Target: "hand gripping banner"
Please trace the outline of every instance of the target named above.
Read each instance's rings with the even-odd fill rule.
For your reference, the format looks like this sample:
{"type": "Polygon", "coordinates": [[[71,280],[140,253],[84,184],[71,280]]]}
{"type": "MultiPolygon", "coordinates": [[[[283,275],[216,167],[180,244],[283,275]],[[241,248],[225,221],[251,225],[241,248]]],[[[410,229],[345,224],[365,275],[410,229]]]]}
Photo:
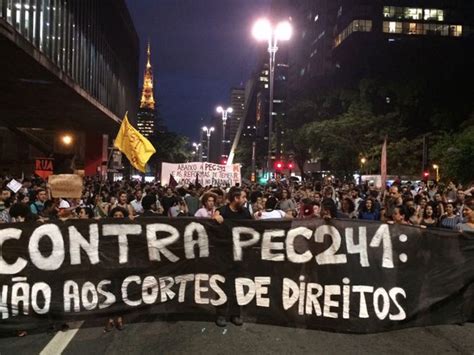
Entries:
{"type": "Polygon", "coordinates": [[[348,220],[260,221],[225,221],[221,226],[212,220],[194,219],[143,218],[132,221],[109,219],[98,221],[74,221],[40,224],[5,224],[0,226],[0,333],[20,329],[45,329],[53,323],[94,319],[123,315],[132,319],[134,315],[159,316],[175,316],[181,319],[212,319],[217,314],[232,315],[241,314],[245,321],[343,332],[366,333],[428,325],[460,323],[473,319],[474,235],[449,231],[348,220]]]}

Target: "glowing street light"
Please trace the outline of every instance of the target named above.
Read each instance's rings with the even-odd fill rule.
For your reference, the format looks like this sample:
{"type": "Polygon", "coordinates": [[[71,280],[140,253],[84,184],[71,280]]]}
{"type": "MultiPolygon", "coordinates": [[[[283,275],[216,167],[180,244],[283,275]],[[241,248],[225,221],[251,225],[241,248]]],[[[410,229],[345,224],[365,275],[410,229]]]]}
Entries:
{"type": "Polygon", "coordinates": [[[232,107],[225,109],[221,106],[216,107],[217,114],[218,113],[222,114],[223,131],[222,142],[222,158],[226,158],[227,157],[226,152],[226,122],[228,118],[228,114],[230,114],[234,111],[232,107]]]}
{"type": "Polygon", "coordinates": [[[214,127],[211,127],[209,128],[205,126],[201,129],[206,133],[207,137],[207,160],[209,163],[210,159],[210,141],[211,133],[215,130],[214,127]]]}
{"type": "Polygon", "coordinates": [[[73,139],[71,135],[67,134],[66,134],[61,137],[61,139],[62,143],[67,146],[71,145],[73,141],[73,139]]]}
{"type": "Polygon", "coordinates": [[[273,119],[273,107],[274,85],[275,63],[276,52],[278,51],[278,41],[287,41],[291,39],[293,31],[292,25],[287,21],[279,22],[274,28],[268,19],[259,19],[254,25],[252,31],[253,37],[258,41],[268,41],[268,52],[270,57],[269,64],[269,107],[269,126],[268,147],[267,168],[269,172],[272,167],[272,161],[271,157],[272,147],[273,119]]]}
{"type": "Polygon", "coordinates": [[[198,154],[199,158],[199,162],[202,162],[202,152],[201,147],[202,149],[202,145],[200,142],[199,144],[194,142],[192,145],[193,145],[193,146],[196,150],[198,154]]]}
{"type": "Polygon", "coordinates": [[[440,177],[439,172],[439,165],[435,164],[433,164],[433,168],[436,172],[436,182],[439,182],[440,177]]]}

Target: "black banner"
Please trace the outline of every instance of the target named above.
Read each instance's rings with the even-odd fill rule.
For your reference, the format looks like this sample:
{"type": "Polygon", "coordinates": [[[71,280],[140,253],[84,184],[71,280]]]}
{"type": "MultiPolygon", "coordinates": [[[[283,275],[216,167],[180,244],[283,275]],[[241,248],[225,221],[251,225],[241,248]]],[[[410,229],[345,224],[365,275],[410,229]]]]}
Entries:
{"type": "Polygon", "coordinates": [[[211,220],[153,218],[130,221],[111,219],[96,221],[72,221],[43,224],[18,224],[0,225],[0,332],[41,327],[53,323],[131,314],[156,315],[178,315],[184,319],[209,319],[217,314],[234,315],[241,313],[245,321],[345,332],[366,333],[426,325],[460,323],[473,319],[474,235],[454,232],[349,220],[259,221],[226,221],[222,226],[211,220]]]}

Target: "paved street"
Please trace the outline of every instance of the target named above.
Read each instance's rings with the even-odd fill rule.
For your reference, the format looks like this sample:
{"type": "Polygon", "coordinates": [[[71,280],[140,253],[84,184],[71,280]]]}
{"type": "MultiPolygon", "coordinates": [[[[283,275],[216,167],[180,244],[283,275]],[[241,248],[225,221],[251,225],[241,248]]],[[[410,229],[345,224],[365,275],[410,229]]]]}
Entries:
{"type": "Polygon", "coordinates": [[[116,331],[104,334],[102,328],[88,327],[86,322],[78,331],[73,330],[57,335],[49,334],[30,335],[24,338],[0,338],[0,355],[19,354],[59,354],[63,348],[63,354],[148,354],[152,353],[179,354],[227,354],[231,353],[288,354],[314,353],[321,354],[379,354],[383,353],[394,354],[434,354],[451,353],[474,354],[474,323],[463,326],[441,326],[409,329],[387,333],[363,335],[342,334],[281,327],[247,324],[240,328],[230,325],[226,328],[218,328],[213,323],[203,322],[154,322],[130,324],[122,332],[116,331]]]}

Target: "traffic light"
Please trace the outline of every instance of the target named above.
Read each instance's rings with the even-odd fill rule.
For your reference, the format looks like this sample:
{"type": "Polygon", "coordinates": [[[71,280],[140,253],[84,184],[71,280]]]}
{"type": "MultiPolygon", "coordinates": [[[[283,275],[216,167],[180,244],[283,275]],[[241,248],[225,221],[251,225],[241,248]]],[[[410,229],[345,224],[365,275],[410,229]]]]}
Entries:
{"type": "Polygon", "coordinates": [[[427,182],[430,176],[430,175],[429,171],[424,171],[423,174],[423,181],[427,182]]]}
{"type": "Polygon", "coordinates": [[[289,162],[291,163],[288,163],[288,169],[291,170],[293,169],[293,163],[289,162]]]}
{"type": "Polygon", "coordinates": [[[283,167],[283,163],[279,161],[275,162],[275,170],[277,171],[281,171],[283,167]]]}

